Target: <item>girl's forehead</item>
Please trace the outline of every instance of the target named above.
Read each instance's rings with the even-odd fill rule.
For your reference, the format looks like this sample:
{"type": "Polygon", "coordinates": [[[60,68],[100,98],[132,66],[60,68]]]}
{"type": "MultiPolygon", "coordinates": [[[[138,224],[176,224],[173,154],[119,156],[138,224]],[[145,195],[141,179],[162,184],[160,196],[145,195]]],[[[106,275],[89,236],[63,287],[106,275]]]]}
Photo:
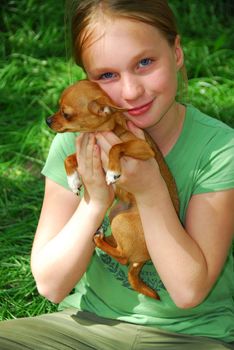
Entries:
{"type": "Polygon", "coordinates": [[[114,18],[101,23],[97,22],[95,23],[87,36],[88,39],[85,46],[83,46],[82,57],[84,64],[91,60],[93,61],[96,54],[102,53],[107,55],[116,52],[120,55],[131,47],[133,55],[136,53],[133,51],[145,50],[145,48],[157,45],[160,45],[160,41],[165,41],[164,37],[160,33],[156,28],[151,25],[135,20],[123,18],[114,18]]]}
{"type": "Polygon", "coordinates": [[[108,29],[114,21],[114,19],[111,19],[109,16],[99,15],[96,14],[90,21],[88,25],[83,30],[81,35],[81,39],[80,43],[83,49],[84,50],[89,47],[98,40],[102,38],[105,34],[108,29]]]}
{"type": "Polygon", "coordinates": [[[118,31],[121,35],[124,33],[128,34],[132,34],[140,32],[143,30],[147,32],[150,31],[157,31],[157,28],[151,25],[139,20],[130,18],[110,16],[100,16],[102,17],[97,17],[89,24],[88,28],[83,32],[89,33],[90,39],[95,41],[102,38],[105,35],[118,35],[118,31]]]}

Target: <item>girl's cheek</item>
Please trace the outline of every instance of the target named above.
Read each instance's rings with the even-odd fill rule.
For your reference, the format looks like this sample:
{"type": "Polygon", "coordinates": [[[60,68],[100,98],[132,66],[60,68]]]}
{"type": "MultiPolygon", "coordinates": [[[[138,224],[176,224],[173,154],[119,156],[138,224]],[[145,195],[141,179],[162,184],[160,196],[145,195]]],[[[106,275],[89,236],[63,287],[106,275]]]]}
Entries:
{"type": "Polygon", "coordinates": [[[121,94],[121,87],[120,83],[115,82],[105,83],[97,82],[100,87],[103,91],[107,93],[107,94],[118,107],[121,102],[120,98],[121,94]]]}
{"type": "Polygon", "coordinates": [[[156,88],[157,86],[159,91],[162,90],[168,89],[168,91],[172,90],[176,87],[177,83],[177,75],[173,72],[171,70],[161,69],[155,77],[154,79],[155,83],[154,83],[156,88]]]}

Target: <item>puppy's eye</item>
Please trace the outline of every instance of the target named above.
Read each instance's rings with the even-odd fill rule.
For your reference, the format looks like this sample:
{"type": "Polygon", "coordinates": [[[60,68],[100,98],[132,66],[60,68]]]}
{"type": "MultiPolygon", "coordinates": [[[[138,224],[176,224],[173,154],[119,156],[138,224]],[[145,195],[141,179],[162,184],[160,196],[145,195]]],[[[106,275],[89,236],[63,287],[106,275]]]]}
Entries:
{"type": "Polygon", "coordinates": [[[68,120],[70,117],[70,115],[66,113],[63,111],[62,110],[62,114],[64,118],[68,120]]]}

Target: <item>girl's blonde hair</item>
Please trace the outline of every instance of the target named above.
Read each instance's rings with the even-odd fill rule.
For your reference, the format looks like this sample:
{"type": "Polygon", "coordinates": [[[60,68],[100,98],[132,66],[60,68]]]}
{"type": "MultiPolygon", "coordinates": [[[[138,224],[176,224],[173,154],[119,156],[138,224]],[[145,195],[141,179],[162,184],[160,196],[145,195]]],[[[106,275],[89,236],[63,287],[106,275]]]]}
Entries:
{"type": "MultiPolygon", "coordinates": [[[[82,55],[83,50],[95,40],[98,39],[93,37],[95,24],[106,18],[116,18],[120,17],[140,21],[153,26],[162,33],[169,45],[173,46],[178,33],[176,22],[174,14],[168,4],[167,0],[76,0],[70,1],[71,25],[72,52],[76,64],[83,68],[82,55]]],[[[187,86],[187,76],[185,67],[183,66],[181,70],[182,76],[182,80],[187,86]]]]}

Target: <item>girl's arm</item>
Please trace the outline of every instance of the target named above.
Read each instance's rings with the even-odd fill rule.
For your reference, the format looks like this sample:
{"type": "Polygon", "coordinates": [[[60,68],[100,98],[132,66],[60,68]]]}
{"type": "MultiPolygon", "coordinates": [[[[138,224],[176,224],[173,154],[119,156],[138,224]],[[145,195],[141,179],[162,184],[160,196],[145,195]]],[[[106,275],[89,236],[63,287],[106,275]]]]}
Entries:
{"type": "MultiPolygon", "coordinates": [[[[166,186],[155,160],[142,161],[126,157],[122,159],[122,174],[118,184],[128,191],[134,194],[140,214],[145,236],[146,243],[152,260],[166,288],[176,305],[182,308],[197,306],[208,294],[218,277],[224,265],[232,240],[234,228],[234,190],[224,191],[195,195],[191,198],[186,215],[185,226],[182,225],[175,211],[166,186]]],[[[119,141],[112,133],[103,133],[96,136],[102,149],[102,160],[105,168],[107,163],[107,157],[110,147],[119,141]]]]}
{"type": "Polygon", "coordinates": [[[87,268],[89,262],[94,250],[93,236],[101,224],[107,209],[113,200],[114,195],[111,187],[107,187],[100,159],[99,149],[94,144],[94,138],[87,135],[85,137],[81,136],[77,143],[77,148],[79,156],[79,170],[86,187],[86,194],[85,198],[80,199],[70,192],[51,180],[46,179],[45,194],[40,218],[33,245],[31,259],[31,264],[32,272],[36,281],[39,292],[53,302],[60,302],[72,289],[80,279],[87,268]]]}
{"type": "Polygon", "coordinates": [[[148,249],[152,260],[165,286],[176,305],[182,308],[194,307],[203,301],[211,289],[218,277],[223,267],[232,241],[234,224],[233,214],[234,210],[234,190],[222,191],[218,192],[195,195],[190,200],[186,215],[185,226],[183,227],[178,218],[173,207],[163,183],[160,190],[160,186],[149,194],[147,190],[143,195],[137,195],[137,202],[143,226],[148,249]]]}

